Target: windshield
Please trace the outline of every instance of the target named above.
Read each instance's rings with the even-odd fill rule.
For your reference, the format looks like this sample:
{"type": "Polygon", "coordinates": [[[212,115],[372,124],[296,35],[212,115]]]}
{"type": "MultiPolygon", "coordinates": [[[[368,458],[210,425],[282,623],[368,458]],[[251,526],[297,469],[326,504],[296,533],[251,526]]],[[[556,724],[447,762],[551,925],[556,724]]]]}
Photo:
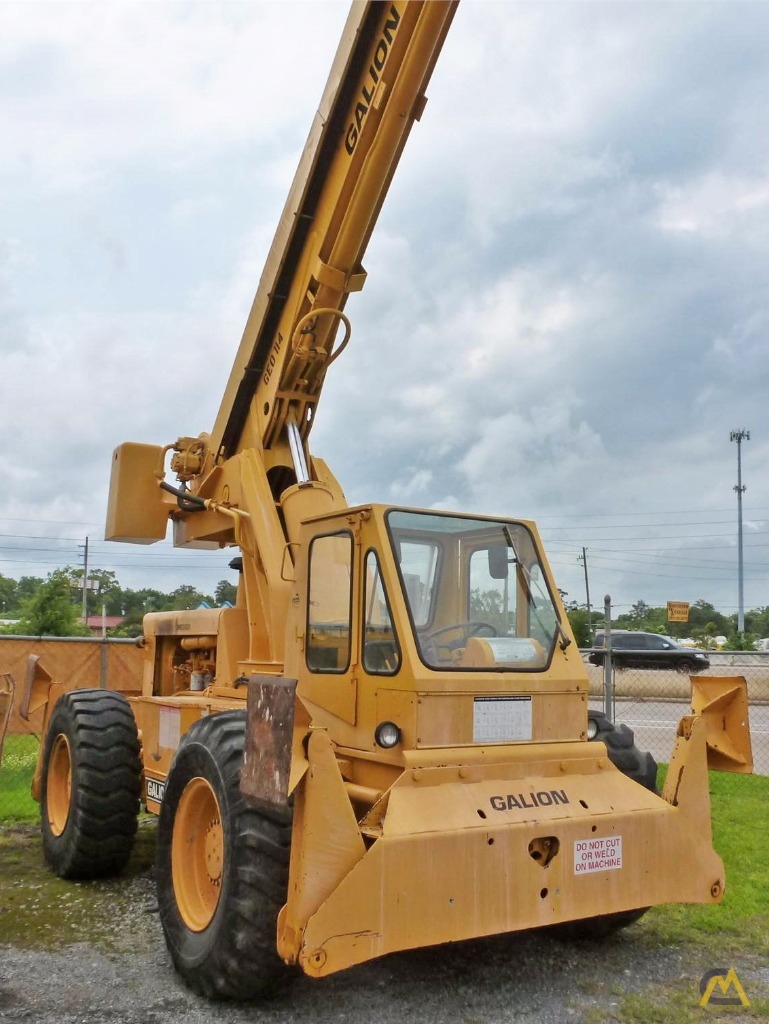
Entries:
{"type": "Polygon", "coordinates": [[[386,517],[404,593],[421,660],[429,667],[439,669],[461,669],[538,670],[548,666],[559,630],[558,618],[531,533],[523,524],[398,510],[391,510],[386,517]]]}

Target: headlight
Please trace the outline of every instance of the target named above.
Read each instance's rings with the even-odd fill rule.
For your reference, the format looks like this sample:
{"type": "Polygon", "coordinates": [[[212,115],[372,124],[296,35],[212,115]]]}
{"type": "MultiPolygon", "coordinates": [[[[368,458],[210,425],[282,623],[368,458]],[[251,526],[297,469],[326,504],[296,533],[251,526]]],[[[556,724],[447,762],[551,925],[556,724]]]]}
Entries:
{"type": "Polygon", "coordinates": [[[594,740],[598,733],[598,724],[595,719],[589,718],[587,725],[587,734],[588,740],[594,740]]]}
{"type": "Polygon", "coordinates": [[[401,731],[397,725],[390,721],[386,721],[379,724],[375,730],[375,740],[378,745],[383,748],[391,748],[395,746],[400,742],[401,736],[401,731]]]}

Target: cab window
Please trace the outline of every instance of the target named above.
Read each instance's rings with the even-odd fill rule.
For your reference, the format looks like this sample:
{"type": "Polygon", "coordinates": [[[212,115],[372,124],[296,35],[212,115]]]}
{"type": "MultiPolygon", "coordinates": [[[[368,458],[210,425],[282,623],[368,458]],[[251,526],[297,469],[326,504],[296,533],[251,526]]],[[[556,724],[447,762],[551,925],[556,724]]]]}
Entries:
{"type": "Polygon", "coordinates": [[[370,674],[394,675],[400,667],[401,657],[399,646],[392,622],[389,602],[376,553],[372,550],[366,554],[365,569],[364,606],[365,610],[363,648],[363,668],[370,674]]]}
{"type": "Polygon", "coordinates": [[[509,548],[499,545],[492,550],[488,546],[474,550],[470,557],[468,616],[468,622],[491,625],[499,636],[507,636],[514,632],[516,623],[516,605],[517,591],[515,578],[513,574],[513,585],[509,586],[511,574],[509,567],[513,562],[512,555],[508,555],[509,548]],[[503,572],[498,570],[494,559],[502,564],[503,572]]]}
{"type": "Polygon", "coordinates": [[[399,562],[411,613],[416,626],[421,629],[432,620],[440,551],[438,544],[432,540],[410,540],[402,539],[399,545],[399,562]]]}
{"type": "Polygon", "coordinates": [[[352,609],[352,561],[353,549],[352,536],[347,532],[314,538],[311,544],[309,562],[306,663],[310,671],[328,673],[343,673],[349,668],[352,609]]]}
{"type": "Polygon", "coordinates": [[[476,671],[480,668],[505,672],[545,671],[551,661],[561,626],[534,536],[525,523],[397,509],[387,512],[387,522],[407,609],[420,658],[428,668],[443,671],[476,671]]]}

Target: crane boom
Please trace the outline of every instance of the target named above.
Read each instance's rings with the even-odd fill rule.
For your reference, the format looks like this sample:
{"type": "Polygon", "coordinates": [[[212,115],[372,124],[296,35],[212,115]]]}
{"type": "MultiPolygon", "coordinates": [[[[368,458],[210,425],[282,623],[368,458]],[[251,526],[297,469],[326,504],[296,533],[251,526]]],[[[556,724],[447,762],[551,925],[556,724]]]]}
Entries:
{"type": "Polygon", "coordinates": [[[269,449],[291,421],[295,422],[304,441],[309,432],[327,368],[334,357],[331,350],[349,292],[361,290],[366,277],[361,260],[412,124],[424,109],[426,87],[456,7],[456,2],[395,2],[353,4],[327,84],[273,242],[211,436],[210,450],[217,462],[235,454],[242,444],[247,421],[254,418],[256,429],[247,433],[269,449]]]}
{"type": "Polygon", "coordinates": [[[243,573],[249,622],[249,649],[252,660],[268,666],[282,665],[288,585],[284,561],[296,559],[300,523],[308,516],[344,506],[342,490],[324,463],[307,455],[306,444],[327,368],[349,339],[350,325],[343,311],[348,295],[364,286],[363,254],[411,127],[425,107],[425,90],[459,0],[388,0],[384,2],[354,2],[261,278],[212,433],[180,438],[165,447],[130,443],[120,445],[114,454],[105,539],[149,543],[165,538],[169,517],[173,523],[176,547],[238,545],[244,552],[243,573]],[[182,485],[178,489],[165,482],[165,456],[173,450],[170,466],[182,485]],[[332,350],[340,322],[345,328],[345,338],[332,350]]]}

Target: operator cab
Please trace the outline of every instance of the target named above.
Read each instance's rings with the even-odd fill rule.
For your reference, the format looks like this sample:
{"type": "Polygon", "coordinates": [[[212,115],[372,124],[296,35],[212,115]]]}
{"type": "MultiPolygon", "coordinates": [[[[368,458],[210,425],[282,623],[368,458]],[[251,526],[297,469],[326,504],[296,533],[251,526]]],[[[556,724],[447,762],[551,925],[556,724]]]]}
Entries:
{"type": "Polygon", "coordinates": [[[401,588],[420,659],[430,669],[457,671],[472,669],[536,670],[548,667],[559,633],[559,619],[538,554],[534,536],[524,523],[394,509],[385,516],[398,571],[401,588]]]}

